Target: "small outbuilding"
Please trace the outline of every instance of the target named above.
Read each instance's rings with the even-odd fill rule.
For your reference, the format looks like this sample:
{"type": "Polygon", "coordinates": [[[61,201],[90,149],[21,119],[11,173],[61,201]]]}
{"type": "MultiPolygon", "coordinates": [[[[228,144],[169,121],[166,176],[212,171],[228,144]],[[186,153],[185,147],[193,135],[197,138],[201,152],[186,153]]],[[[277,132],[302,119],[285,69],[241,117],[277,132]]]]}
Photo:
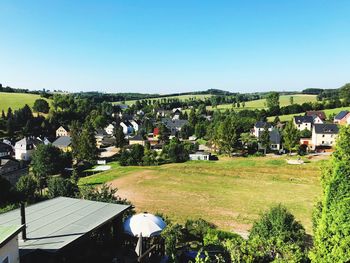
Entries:
{"type": "Polygon", "coordinates": [[[198,152],[191,154],[189,154],[189,159],[192,160],[198,160],[209,161],[211,158],[211,153],[207,152],[202,152],[198,151],[198,152]]]}

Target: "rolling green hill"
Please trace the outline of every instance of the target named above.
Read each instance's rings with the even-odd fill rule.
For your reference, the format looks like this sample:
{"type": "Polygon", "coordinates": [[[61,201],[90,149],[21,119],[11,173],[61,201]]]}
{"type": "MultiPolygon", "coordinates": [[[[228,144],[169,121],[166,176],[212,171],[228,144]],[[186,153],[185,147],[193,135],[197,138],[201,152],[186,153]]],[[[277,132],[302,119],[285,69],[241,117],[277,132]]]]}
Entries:
{"type": "MultiPolygon", "coordinates": [[[[301,104],[307,102],[315,102],[316,100],[316,95],[297,94],[295,95],[286,95],[280,96],[280,107],[290,105],[290,97],[293,97],[294,101],[294,103],[299,104],[301,104]]],[[[239,108],[235,108],[237,109],[248,109],[252,110],[257,109],[261,109],[266,108],[266,104],[265,106],[266,100],[264,99],[258,99],[260,100],[255,100],[246,102],[244,108],[242,106],[239,108]]],[[[232,104],[221,104],[223,105],[219,105],[214,109],[220,110],[232,109],[232,104]]],[[[214,110],[213,109],[210,105],[207,109],[212,110],[214,110]]]]}
{"type": "Polygon", "coordinates": [[[13,111],[22,107],[26,104],[27,104],[31,107],[32,107],[36,99],[42,98],[40,96],[40,95],[21,93],[6,93],[0,92],[0,111],[4,110],[6,114],[8,108],[11,107],[13,111]]]}

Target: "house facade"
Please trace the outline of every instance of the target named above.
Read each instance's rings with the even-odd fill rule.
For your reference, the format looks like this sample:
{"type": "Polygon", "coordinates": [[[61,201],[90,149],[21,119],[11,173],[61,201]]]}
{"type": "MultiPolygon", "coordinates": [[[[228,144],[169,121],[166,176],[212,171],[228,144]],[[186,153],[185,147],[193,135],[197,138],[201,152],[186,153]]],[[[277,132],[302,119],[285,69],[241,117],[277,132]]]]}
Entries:
{"type": "Polygon", "coordinates": [[[261,121],[258,121],[254,126],[251,132],[252,134],[253,135],[258,138],[259,137],[261,132],[264,131],[265,127],[267,127],[269,131],[272,131],[272,125],[269,123],[261,121]]]}
{"type": "Polygon", "coordinates": [[[315,150],[318,148],[322,148],[329,149],[336,145],[335,144],[339,131],[338,125],[334,124],[316,124],[313,126],[312,135],[312,145],[311,143],[310,148],[311,150],[315,150]]]}
{"type": "Polygon", "coordinates": [[[11,155],[13,150],[12,146],[9,145],[5,143],[1,142],[0,143],[0,158],[7,157],[11,155]]]}
{"type": "Polygon", "coordinates": [[[70,136],[70,132],[68,128],[66,127],[60,126],[56,131],[56,137],[66,136],[70,136]]]}
{"type": "Polygon", "coordinates": [[[145,140],[141,135],[137,135],[131,138],[129,138],[129,145],[134,145],[138,144],[144,146],[146,145],[147,140],[145,140]]]}
{"type": "Polygon", "coordinates": [[[311,131],[312,130],[312,126],[314,121],[314,117],[312,116],[294,116],[293,119],[294,126],[300,131],[307,130],[311,131]]]}
{"type": "Polygon", "coordinates": [[[339,112],[334,118],[334,121],[333,121],[335,124],[344,125],[350,124],[350,112],[348,111],[343,111],[339,112]]]}
{"type": "Polygon", "coordinates": [[[126,135],[132,134],[134,131],[133,125],[128,121],[124,121],[120,123],[120,124],[123,129],[123,133],[126,135]]]}
{"type": "Polygon", "coordinates": [[[30,161],[33,153],[37,146],[43,143],[42,141],[37,139],[38,138],[30,137],[26,137],[21,140],[17,142],[16,143],[14,148],[15,152],[15,159],[17,160],[30,161]]]}
{"type": "Polygon", "coordinates": [[[110,124],[106,127],[104,128],[106,129],[104,129],[107,134],[109,135],[113,135],[115,127],[115,125],[114,124],[110,124]]]}

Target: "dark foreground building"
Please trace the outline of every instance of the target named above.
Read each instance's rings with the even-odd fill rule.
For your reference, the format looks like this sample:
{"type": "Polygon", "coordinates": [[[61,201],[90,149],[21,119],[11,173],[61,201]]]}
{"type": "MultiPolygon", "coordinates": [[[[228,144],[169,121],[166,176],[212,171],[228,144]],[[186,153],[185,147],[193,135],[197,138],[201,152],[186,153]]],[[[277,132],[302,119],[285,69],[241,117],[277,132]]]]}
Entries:
{"type": "Polygon", "coordinates": [[[19,250],[21,263],[37,262],[54,263],[63,262],[67,263],[92,262],[111,262],[111,259],[120,257],[123,236],[122,219],[124,212],[130,208],[130,206],[84,200],[64,197],[60,197],[38,203],[27,207],[24,214],[18,209],[0,215],[0,225],[21,225],[25,219],[26,231],[19,234],[19,250]]]}

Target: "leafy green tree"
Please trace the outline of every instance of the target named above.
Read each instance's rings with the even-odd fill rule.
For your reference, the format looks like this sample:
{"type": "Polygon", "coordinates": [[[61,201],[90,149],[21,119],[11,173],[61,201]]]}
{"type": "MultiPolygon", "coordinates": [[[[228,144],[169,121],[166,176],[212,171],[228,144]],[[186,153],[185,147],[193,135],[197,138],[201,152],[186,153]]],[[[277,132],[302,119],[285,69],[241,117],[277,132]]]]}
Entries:
{"type": "Polygon", "coordinates": [[[206,134],[206,129],[207,125],[203,122],[200,122],[196,124],[195,129],[195,134],[197,138],[203,138],[206,134]]]}
{"type": "Polygon", "coordinates": [[[286,208],[281,205],[279,205],[271,208],[268,212],[264,213],[260,219],[254,223],[249,236],[249,245],[251,246],[251,250],[254,254],[255,262],[270,262],[274,261],[283,262],[304,262],[307,260],[306,249],[306,234],[303,227],[286,208]]]}
{"type": "Polygon", "coordinates": [[[289,99],[290,105],[293,105],[294,103],[294,97],[292,96],[291,95],[289,99]]]}
{"type": "Polygon", "coordinates": [[[115,146],[120,148],[126,145],[125,135],[124,134],[123,129],[120,125],[116,125],[118,126],[114,129],[115,145],[115,146]]]}
{"type": "Polygon", "coordinates": [[[188,137],[192,135],[193,135],[194,130],[193,127],[188,124],[185,124],[181,129],[180,134],[181,138],[186,139],[190,138],[188,137]]]}
{"type": "Polygon", "coordinates": [[[229,115],[224,118],[225,119],[218,124],[216,129],[217,129],[216,135],[218,144],[219,144],[220,150],[227,154],[231,154],[232,153],[234,149],[236,149],[239,144],[239,139],[242,132],[240,124],[241,120],[240,121],[237,115],[229,115]]]}
{"type": "Polygon", "coordinates": [[[64,167],[62,167],[61,158],[61,150],[56,147],[50,144],[46,145],[42,144],[37,147],[37,148],[34,152],[32,158],[31,165],[32,171],[38,182],[38,186],[41,191],[46,184],[47,180],[49,176],[60,173],[64,167]]]}
{"type": "Polygon", "coordinates": [[[310,254],[312,262],[350,262],[350,183],[350,125],[341,129],[337,142],[336,149],[331,159],[328,164],[324,166],[321,181],[323,191],[322,200],[317,206],[314,213],[314,247],[310,254]]]}
{"type": "Polygon", "coordinates": [[[98,157],[98,150],[96,146],[95,130],[90,122],[86,122],[83,127],[80,137],[79,142],[79,153],[80,159],[88,162],[92,164],[94,164],[96,161],[98,157]]]}
{"type": "Polygon", "coordinates": [[[195,124],[196,126],[198,120],[195,109],[193,107],[190,111],[188,118],[188,122],[191,127],[195,127],[195,124]]]}
{"type": "Polygon", "coordinates": [[[345,84],[343,87],[340,88],[340,96],[343,100],[344,106],[346,106],[350,105],[350,83],[345,84]]]}
{"type": "Polygon", "coordinates": [[[0,207],[10,203],[14,201],[15,198],[15,194],[11,185],[9,181],[5,179],[0,176],[0,207]]]}
{"type": "Polygon", "coordinates": [[[65,179],[61,177],[53,177],[48,180],[48,183],[47,194],[49,198],[53,198],[61,196],[70,197],[74,197],[78,194],[79,190],[78,186],[75,183],[68,179],[65,179]]]}
{"type": "Polygon", "coordinates": [[[271,114],[272,115],[276,115],[278,114],[280,109],[279,94],[278,92],[270,92],[266,97],[266,105],[268,109],[271,114]]]}
{"type": "Polygon", "coordinates": [[[23,199],[30,203],[34,202],[36,198],[36,191],[38,187],[38,183],[36,179],[33,175],[27,175],[20,177],[17,183],[16,184],[16,189],[21,195],[22,199],[23,199]]]}
{"type": "Polygon", "coordinates": [[[169,262],[174,263],[175,263],[179,262],[177,256],[178,244],[182,243],[184,238],[184,235],[182,231],[182,226],[178,224],[168,224],[166,228],[162,231],[161,235],[164,239],[165,246],[165,250],[166,254],[169,258],[169,262]]]}
{"type": "Polygon", "coordinates": [[[38,99],[34,102],[33,109],[35,112],[48,113],[50,108],[48,102],[44,99],[38,99]]]}
{"type": "Polygon", "coordinates": [[[184,144],[181,142],[180,142],[178,138],[173,138],[169,143],[169,144],[164,147],[163,152],[164,153],[167,155],[170,161],[175,163],[187,161],[189,157],[189,153],[185,150],[184,144]]]}
{"type": "Polygon", "coordinates": [[[299,138],[300,140],[298,129],[295,128],[293,122],[291,121],[289,121],[285,127],[283,131],[283,136],[284,148],[288,149],[290,153],[299,143],[299,138]]]}
{"type": "Polygon", "coordinates": [[[265,125],[264,129],[259,138],[259,141],[261,145],[264,150],[264,151],[265,156],[268,149],[269,149],[270,143],[270,133],[268,127],[268,125],[265,125]]]}
{"type": "Polygon", "coordinates": [[[310,130],[306,129],[302,130],[304,131],[300,131],[300,137],[303,138],[311,138],[312,136],[312,132],[310,130]]]}

